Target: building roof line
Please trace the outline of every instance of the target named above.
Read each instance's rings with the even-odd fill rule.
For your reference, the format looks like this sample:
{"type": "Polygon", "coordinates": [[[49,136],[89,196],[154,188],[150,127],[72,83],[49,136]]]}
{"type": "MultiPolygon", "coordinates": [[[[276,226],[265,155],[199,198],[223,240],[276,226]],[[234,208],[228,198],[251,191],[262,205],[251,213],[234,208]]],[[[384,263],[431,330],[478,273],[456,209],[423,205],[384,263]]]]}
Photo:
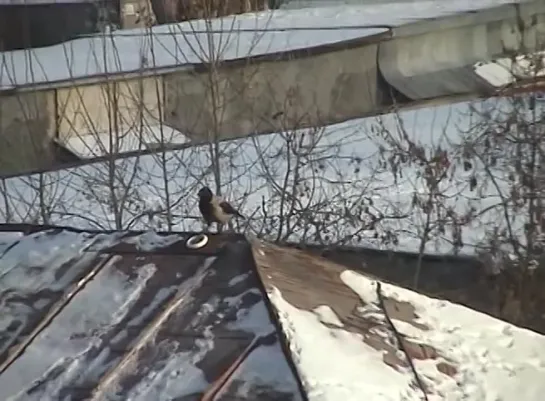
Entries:
{"type": "Polygon", "coordinates": [[[268,295],[268,293],[259,271],[254,253],[259,251],[256,247],[261,240],[253,239],[250,241],[252,253],[252,260],[250,264],[250,268],[254,273],[258,279],[256,281],[258,287],[264,296],[263,295],[264,304],[267,310],[270,319],[276,329],[278,336],[278,340],[283,353],[292,374],[295,379],[302,401],[310,401],[304,385],[303,380],[299,372],[291,350],[289,340],[284,330],[279,318],[278,311],[274,306],[268,295]]]}

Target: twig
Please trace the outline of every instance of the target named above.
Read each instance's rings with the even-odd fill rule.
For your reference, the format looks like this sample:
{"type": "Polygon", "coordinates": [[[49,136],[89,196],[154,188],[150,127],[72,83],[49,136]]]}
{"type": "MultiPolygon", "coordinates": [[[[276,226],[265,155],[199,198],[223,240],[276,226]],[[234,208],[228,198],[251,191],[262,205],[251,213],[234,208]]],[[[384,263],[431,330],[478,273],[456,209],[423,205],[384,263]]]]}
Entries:
{"type": "Polygon", "coordinates": [[[403,342],[400,334],[395,327],[395,326],[389,316],[386,308],[384,302],[381,290],[381,284],[378,280],[377,283],[376,292],[379,303],[379,306],[383,309],[385,317],[393,332],[395,336],[398,343],[398,347],[403,351],[406,356],[407,360],[412,371],[418,386],[421,390],[424,396],[425,401],[429,401],[424,385],[420,377],[415,368],[414,364],[410,355],[406,349],[403,342]]]}

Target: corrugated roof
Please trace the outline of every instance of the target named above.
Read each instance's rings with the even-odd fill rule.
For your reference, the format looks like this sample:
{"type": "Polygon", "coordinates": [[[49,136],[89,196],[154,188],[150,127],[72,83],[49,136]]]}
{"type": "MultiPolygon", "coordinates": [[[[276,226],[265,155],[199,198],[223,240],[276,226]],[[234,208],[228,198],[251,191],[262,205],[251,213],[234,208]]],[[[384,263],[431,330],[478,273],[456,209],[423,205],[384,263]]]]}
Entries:
{"type": "MultiPolygon", "coordinates": [[[[185,243],[190,234],[120,233],[96,233],[54,228],[33,228],[24,232],[0,232],[0,399],[5,400],[235,400],[302,400],[300,385],[281,346],[262,286],[256,274],[250,246],[242,236],[232,235],[210,236],[208,245],[200,250],[190,250],[185,243]]],[[[19,231],[22,227],[3,227],[19,231]]]]}

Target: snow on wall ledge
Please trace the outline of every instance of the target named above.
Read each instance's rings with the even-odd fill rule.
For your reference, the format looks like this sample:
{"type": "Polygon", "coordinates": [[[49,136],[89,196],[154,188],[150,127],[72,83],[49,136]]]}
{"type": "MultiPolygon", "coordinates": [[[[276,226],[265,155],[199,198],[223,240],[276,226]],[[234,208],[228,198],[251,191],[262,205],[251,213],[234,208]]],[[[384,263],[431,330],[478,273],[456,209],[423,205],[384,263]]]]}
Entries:
{"type": "Polygon", "coordinates": [[[296,13],[301,19],[288,18],[285,12],[262,12],[231,16],[211,20],[211,28],[203,20],[194,20],[181,23],[153,27],[151,32],[145,29],[119,30],[105,35],[100,34],[67,42],[53,46],[35,49],[0,52],[0,57],[5,61],[0,68],[0,89],[8,89],[38,83],[64,82],[90,77],[100,77],[104,74],[116,74],[168,68],[191,69],[193,65],[200,65],[210,59],[211,54],[224,60],[243,59],[247,57],[300,49],[361,38],[386,32],[386,28],[364,28],[359,16],[335,8],[322,13],[307,9],[296,13]],[[290,31],[289,27],[302,25],[312,30],[306,31],[290,31]],[[342,27],[337,30],[319,30],[324,27],[342,27]],[[355,28],[345,28],[356,24],[355,28]],[[210,48],[209,38],[213,42],[210,48]],[[210,28],[215,33],[209,34],[210,28]]]}
{"type": "MultiPolygon", "coordinates": [[[[424,21],[428,22],[439,18],[481,10],[505,4],[520,3],[526,0],[460,0],[447,2],[422,1],[369,5],[326,7],[316,9],[276,10],[212,19],[211,24],[214,32],[211,36],[203,19],[154,27],[151,34],[145,29],[126,30],[75,40],[49,47],[0,53],[4,62],[0,68],[0,90],[39,83],[54,82],[65,82],[75,79],[100,76],[104,74],[127,73],[156,68],[189,67],[210,59],[209,37],[220,49],[218,56],[224,60],[229,60],[312,47],[362,38],[388,32],[390,28],[395,32],[405,26],[422,26],[414,22],[424,21]],[[307,30],[290,30],[294,27],[311,29],[307,30]]],[[[390,69],[385,74],[388,82],[404,93],[402,85],[398,88],[396,78],[402,79],[408,86],[417,76],[426,75],[429,87],[429,69],[453,66],[436,58],[438,52],[449,58],[448,62],[457,62],[458,52],[445,51],[446,42],[452,42],[448,36],[435,34],[442,30],[436,26],[425,25],[433,34],[416,40],[417,51],[400,41],[401,31],[394,35],[396,40],[384,43],[386,51],[381,51],[381,69],[390,69]],[[412,70],[418,66],[418,75],[412,70]]],[[[480,40],[487,39],[485,34],[480,40]]],[[[455,49],[468,47],[464,45],[455,49]]]]}
{"type": "MultiPolygon", "coordinates": [[[[411,358],[426,389],[429,401],[448,400],[493,401],[541,401],[545,392],[545,337],[455,304],[434,299],[386,283],[382,285],[383,297],[400,302],[407,302],[414,305],[417,325],[391,318],[397,330],[411,342],[436,349],[438,354],[428,358],[411,358]],[[450,364],[453,368],[439,369],[440,364],[450,364]]],[[[407,366],[392,366],[385,362],[385,352],[368,344],[367,334],[378,334],[388,343],[394,338],[381,310],[378,306],[375,281],[347,269],[340,276],[348,292],[355,291],[365,306],[358,308],[358,315],[374,316],[378,325],[368,325],[368,333],[360,334],[346,328],[327,304],[309,311],[296,308],[285,299],[278,289],[274,288],[269,294],[290,344],[293,356],[311,401],[359,401],[366,398],[375,401],[414,401],[423,399],[422,393],[415,384],[414,376],[407,366]]]]}

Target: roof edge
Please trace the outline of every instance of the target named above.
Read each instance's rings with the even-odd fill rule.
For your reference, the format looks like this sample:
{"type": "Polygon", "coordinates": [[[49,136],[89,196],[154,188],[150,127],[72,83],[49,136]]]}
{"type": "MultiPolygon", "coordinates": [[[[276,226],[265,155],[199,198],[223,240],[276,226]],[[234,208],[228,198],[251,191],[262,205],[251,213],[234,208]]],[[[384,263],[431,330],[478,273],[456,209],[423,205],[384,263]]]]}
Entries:
{"type": "Polygon", "coordinates": [[[303,381],[293,357],[290,347],[290,343],[282,325],[277,311],[269,297],[267,290],[263,281],[256,262],[254,252],[256,252],[256,245],[258,246],[261,241],[256,238],[247,238],[248,241],[251,247],[252,260],[250,268],[256,274],[258,286],[263,295],[263,300],[272,323],[275,327],[279,337],[278,340],[287,363],[296,381],[297,385],[302,401],[309,401],[308,393],[303,383],[303,381]]]}
{"type": "Polygon", "coordinates": [[[158,234],[188,236],[200,234],[205,234],[209,236],[226,236],[231,237],[234,239],[247,241],[249,242],[245,235],[235,232],[209,233],[193,231],[161,230],[162,231],[150,230],[135,230],[113,229],[93,229],[79,228],[71,226],[42,224],[20,223],[0,223],[0,232],[21,232],[27,235],[42,231],[53,230],[63,230],[78,233],[103,234],[125,233],[137,235],[152,231],[158,234]]]}
{"type": "MultiPolygon", "coordinates": [[[[285,242],[278,245],[305,251],[309,251],[318,252],[321,256],[333,252],[342,252],[358,254],[360,253],[364,253],[376,255],[394,255],[410,259],[417,259],[421,256],[418,252],[414,252],[402,250],[386,249],[378,249],[373,247],[367,246],[335,245],[333,246],[328,245],[310,244],[304,244],[293,242],[285,242]]],[[[447,261],[460,262],[478,262],[479,258],[475,255],[446,253],[423,253],[422,256],[423,260],[428,261],[434,261],[443,262],[447,261]]]]}

